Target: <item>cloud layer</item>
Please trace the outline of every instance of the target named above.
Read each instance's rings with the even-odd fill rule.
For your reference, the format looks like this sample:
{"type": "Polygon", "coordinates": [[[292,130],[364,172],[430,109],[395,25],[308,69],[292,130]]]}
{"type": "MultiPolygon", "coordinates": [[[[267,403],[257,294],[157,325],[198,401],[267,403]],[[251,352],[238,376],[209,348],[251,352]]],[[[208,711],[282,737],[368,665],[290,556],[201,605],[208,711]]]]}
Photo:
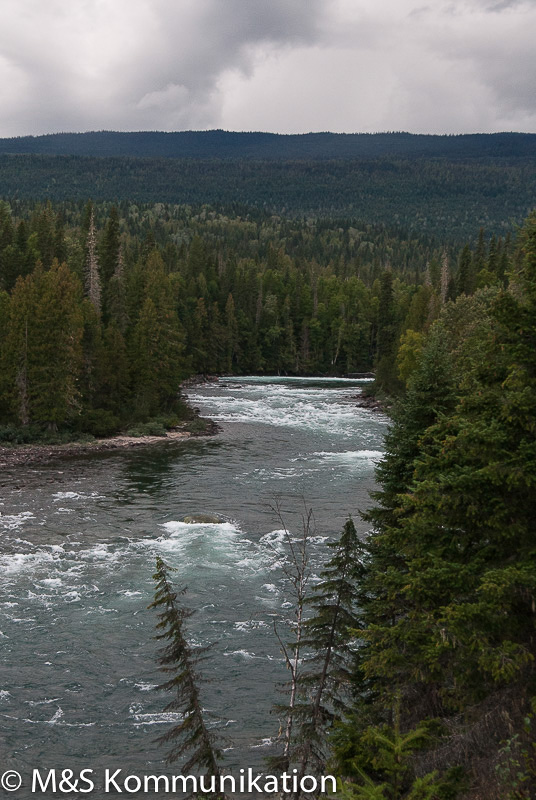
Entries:
{"type": "Polygon", "coordinates": [[[208,0],[47,0],[4,0],[0,41],[0,136],[88,130],[172,130],[217,128],[285,132],[406,130],[425,133],[514,130],[536,131],[536,60],[532,36],[536,26],[536,4],[531,0],[439,0],[432,3],[413,0],[208,0]]]}

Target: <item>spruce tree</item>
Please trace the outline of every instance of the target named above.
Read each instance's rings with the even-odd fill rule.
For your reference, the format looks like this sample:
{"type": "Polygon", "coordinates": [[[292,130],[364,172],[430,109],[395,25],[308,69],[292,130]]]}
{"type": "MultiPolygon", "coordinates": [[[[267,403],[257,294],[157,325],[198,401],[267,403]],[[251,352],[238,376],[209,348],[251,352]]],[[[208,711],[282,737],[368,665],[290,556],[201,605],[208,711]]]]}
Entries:
{"type": "Polygon", "coordinates": [[[476,287],[476,279],[475,268],[469,245],[465,244],[459,259],[458,269],[456,278],[458,294],[472,295],[476,287]]]}
{"type": "Polygon", "coordinates": [[[170,677],[157,688],[162,691],[173,692],[175,696],[165,707],[165,711],[172,711],[181,714],[181,721],[157,739],[159,743],[172,745],[166,756],[167,763],[172,763],[185,756],[181,768],[182,774],[188,774],[196,770],[203,770],[208,777],[221,778],[221,769],[219,762],[221,755],[212,732],[207,726],[200,694],[199,664],[207,648],[193,648],[186,639],[185,624],[194,612],[179,604],[178,597],[187,590],[175,591],[170,582],[169,573],[173,571],[161,558],[157,558],[155,572],[153,576],[156,586],[154,599],[149,608],[158,609],[157,639],[163,643],[158,659],[161,670],[170,677]]]}

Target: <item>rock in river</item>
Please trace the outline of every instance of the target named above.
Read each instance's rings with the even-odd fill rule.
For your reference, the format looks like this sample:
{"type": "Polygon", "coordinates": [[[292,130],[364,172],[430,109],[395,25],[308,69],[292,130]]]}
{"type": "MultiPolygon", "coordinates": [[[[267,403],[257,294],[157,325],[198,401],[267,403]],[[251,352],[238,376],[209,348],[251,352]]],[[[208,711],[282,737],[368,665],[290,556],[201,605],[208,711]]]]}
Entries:
{"type": "Polygon", "coordinates": [[[201,514],[193,514],[183,517],[182,522],[189,524],[220,524],[225,521],[217,515],[211,514],[199,513],[201,514]]]}

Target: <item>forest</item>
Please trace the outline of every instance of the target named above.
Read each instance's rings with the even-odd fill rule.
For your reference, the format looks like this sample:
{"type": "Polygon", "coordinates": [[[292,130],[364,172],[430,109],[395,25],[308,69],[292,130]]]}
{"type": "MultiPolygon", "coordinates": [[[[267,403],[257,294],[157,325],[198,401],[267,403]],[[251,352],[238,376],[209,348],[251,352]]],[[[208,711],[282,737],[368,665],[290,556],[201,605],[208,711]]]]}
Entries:
{"type": "Polygon", "coordinates": [[[352,219],[405,230],[408,238],[427,234],[441,241],[476,242],[480,226],[503,237],[525,218],[535,203],[536,157],[533,135],[512,134],[431,137],[402,134],[359,135],[313,134],[301,137],[288,137],[265,134],[232,134],[218,131],[202,133],[68,134],[0,141],[0,179],[3,195],[16,209],[16,203],[85,203],[90,196],[96,204],[112,203],[122,207],[127,197],[130,204],[210,205],[224,214],[273,214],[296,218],[352,219]]]}
{"type": "Polygon", "coordinates": [[[0,321],[1,341],[0,416],[4,439],[29,439],[37,435],[106,435],[157,419],[160,425],[171,424],[183,410],[177,400],[180,382],[192,374],[338,374],[377,370],[377,390],[393,393],[405,386],[425,332],[447,300],[482,287],[503,285],[511,257],[511,239],[481,233],[474,247],[441,246],[426,236],[409,239],[402,232],[377,226],[318,220],[296,221],[260,213],[244,216],[167,205],[117,207],[101,205],[26,205],[18,202],[0,209],[0,321]]]}

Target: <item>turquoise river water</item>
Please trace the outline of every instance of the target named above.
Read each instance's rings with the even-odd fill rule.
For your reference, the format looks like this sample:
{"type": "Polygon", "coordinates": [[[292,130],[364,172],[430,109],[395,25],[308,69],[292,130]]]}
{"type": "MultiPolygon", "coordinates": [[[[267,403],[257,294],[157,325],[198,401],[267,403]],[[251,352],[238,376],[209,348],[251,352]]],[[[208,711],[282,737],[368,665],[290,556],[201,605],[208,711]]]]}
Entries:
{"type": "Polygon", "coordinates": [[[222,426],[222,432],[214,437],[53,462],[36,468],[22,468],[0,477],[0,576],[0,746],[3,766],[28,775],[32,768],[123,768],[125,773],[164,772],[164,749],[153,741],[178,718],[163,711],[168,698],[153,688],[161,681],[156,662],[155,611],[146,609],[152,598],[155,556],[160,555],[176,570],[176,582],[188,588],[186,603],[197,610],[188,625],[193,644],[216,643],[202,669],[209,681],[203,688],[204,703],[223,735],[228,768],[251,767],[261,769],[279,726],[270,708],[278,698],[276,687],[287,675],[273,630],[274,618],[284,631],[284,618],[292,613],[291,595],[281,566],[287,557],[281,523],[272,507],[279,503],[285,524],[294,536],[300,529],[304,506],[314,509],[315,527],[311,543],[311,568],[317,571],[325,555],[325,543],[337,535],[350,512],[363,532],[357,513],[370,503],[368,493],[374,485],[374,467],[381,454],[387,419],[355,405],[364,382],[328,379],[233,378],[188,390],[191,403],[222,426]],[[210,511],[226,518],[222,525],[189,525],[180,521],[185,514],[210,511]]]}

